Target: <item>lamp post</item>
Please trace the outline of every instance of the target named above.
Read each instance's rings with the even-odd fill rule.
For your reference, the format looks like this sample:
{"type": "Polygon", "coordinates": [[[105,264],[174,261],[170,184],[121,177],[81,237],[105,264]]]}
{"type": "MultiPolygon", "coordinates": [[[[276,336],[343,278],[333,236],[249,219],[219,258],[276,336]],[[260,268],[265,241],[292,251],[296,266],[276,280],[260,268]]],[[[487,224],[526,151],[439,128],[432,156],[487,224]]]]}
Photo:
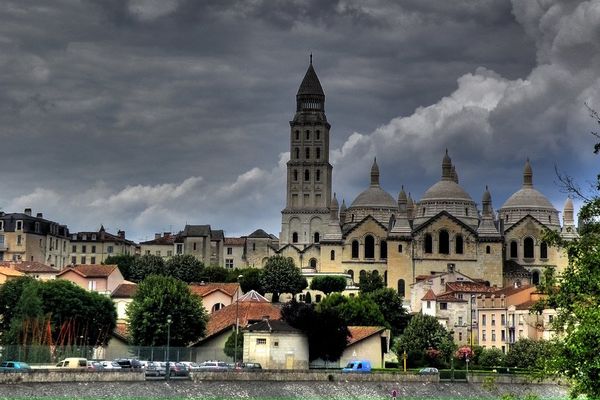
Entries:
{"type": "MultiPolygon", "coordinates": [[[[237,354],[238,346],[239,324],[239,294],[240,288],[238,285],[238,288],[236,292],[236,322],[235,335],[234,356],[234,365],[237,366],[237,354]]],[[[241,278],[243,278],[243,275],[239,274],[237,278],[238,284],[239,284],[241,278]]]]}
{"type": "Polygon", "coordinates": [[[170,327],[172,322],[172,318],[171,315],[167,315],[167,345],[166,350],[167,348],[166,364],[165,379],[168,380],[170,379],[170,360],[169,362],[170,356],[170,327]]]}

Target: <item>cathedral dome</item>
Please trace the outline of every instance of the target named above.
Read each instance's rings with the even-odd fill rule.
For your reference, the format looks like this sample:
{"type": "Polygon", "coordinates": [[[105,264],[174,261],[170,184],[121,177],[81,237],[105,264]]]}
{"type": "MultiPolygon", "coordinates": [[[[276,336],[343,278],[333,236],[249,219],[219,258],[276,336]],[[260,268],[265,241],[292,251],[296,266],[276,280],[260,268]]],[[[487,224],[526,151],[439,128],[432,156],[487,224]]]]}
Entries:
{"type": "Polygon", "coordinates": [[[421,199],[421,202],[427,200],[463,200],[471,202],[473,201],[470,195],[458,184],[452,180],[441,180],[433,185],[426,191],[421,199]]]}
{"type": "Polygon", "coordinates": [[[370,187],[359,194],[353,202],[349,208],[366,207],[372,207],[377,208],[381,207],[390,208],[396,208],[397,204],[393,197],[387,192],[378,186],[376,187],[370,187]]]}
{"type": "Polygon", "coordinates": [[[547,209],[554,210],[554,206],[550,202],[542,193],[531,187],[523,187],[512,195],[510,197],[501,208],[503,209],[512,208],[524,208],[547,209]]]}

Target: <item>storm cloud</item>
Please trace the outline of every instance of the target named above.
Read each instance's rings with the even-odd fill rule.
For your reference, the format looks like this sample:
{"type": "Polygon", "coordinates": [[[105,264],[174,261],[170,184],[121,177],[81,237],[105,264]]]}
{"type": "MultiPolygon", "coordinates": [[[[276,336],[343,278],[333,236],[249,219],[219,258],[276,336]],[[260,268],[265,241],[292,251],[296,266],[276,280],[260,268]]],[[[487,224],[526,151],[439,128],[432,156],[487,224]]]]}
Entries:
{"type": "Polygon", "coordinates": [[[55,221],[68,224],[72,231],[97,229],[102,223],[110,231],[125,229],[136,240],[152,237],[154,232],[180,230],[185,223],[209,223],[231,235],[247,234],[259,227],[278,234],[285,193],[285,163],[288,157],[289,122],[295,109],[295,93],[307,67],[310,53],[326,94],[326,110],[331,129],[334,192],[348,203],[367,185],[370,162],[377,155],[384,188],[396,196],[402,184],[417,198],[439,178],[442,153],[448,148],[463,185],[477,202],[489,184],[496,209],[520,186],[522,167],[527,156],[532,160],[535,184],[560,210],[566,197],[555,184],[554,165],[584,182],[596,175],[598,164],[591,153],[593,124],[583,103],[600,109],[600,1],[401,1],[194,1],[190,0],[70,1],[8,1],[0,3],[0,206],[8,213],[31,207],[55,221]]]}

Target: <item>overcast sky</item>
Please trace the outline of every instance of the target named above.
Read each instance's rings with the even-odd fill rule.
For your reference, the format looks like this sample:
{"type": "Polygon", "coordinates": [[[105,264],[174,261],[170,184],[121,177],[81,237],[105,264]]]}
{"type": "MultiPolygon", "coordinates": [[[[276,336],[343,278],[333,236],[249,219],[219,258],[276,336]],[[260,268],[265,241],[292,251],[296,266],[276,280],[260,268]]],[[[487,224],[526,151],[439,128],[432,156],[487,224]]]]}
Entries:
{"type": "Polygon", "coordinates": [[[278,236],[285,193],[285,163],[289,156],[289,120],[294,116],[296,91],[307,69],[310,52],[326,95],[326,114],[331,125],[333,189],[348,204],[369,184],[370,164],[377,155],[383,187],[396,198],[402,184],[417,199],[440,178],[443,153],[447,147],[463,186],[479,205],[485,185],[489,185],[496,210],[521,186],[524,161],[530,157],[536,185],[561,212],[566,196],[556,184],[554,166],[578,179],[584,185],[596,176],[600,162],[592,153],[595,125],[583,103],[600,110],[600,1],[502,0],[443,1],[433,0],[295,0],[202,0],[59,0],[47,1],[3,0],[0,4],[0,206],[4,212],[21,212],[26,206],[50,219],[68,225],[71,231],[96,230],[102,223],[111,233],[123,228],[133,240],[151,239],[156,231],[178,231],[186,224],[210,224],[230,236],[245,235],[260,227],[278,236]]]}

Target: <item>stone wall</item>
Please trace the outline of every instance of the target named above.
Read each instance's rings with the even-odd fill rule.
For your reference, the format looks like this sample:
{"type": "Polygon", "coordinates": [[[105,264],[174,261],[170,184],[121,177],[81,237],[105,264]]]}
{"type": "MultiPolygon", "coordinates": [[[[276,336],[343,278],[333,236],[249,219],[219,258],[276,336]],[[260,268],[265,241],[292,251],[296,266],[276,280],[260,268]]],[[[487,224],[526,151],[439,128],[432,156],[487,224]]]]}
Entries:
{"type": "Polygon", "coordinates": [[[276,381],[299,382],[308,381],[329,382],[431,382],[434,383],[439,382],[439,375],[420,375],[409,373],[343,373],[339,371],[325,371],[311,370],[305,371],[275,370],[251,371],[240,371],[231,372],[209,371],[191,372],[191,378],[194,382],[207,381],[276,381]]]}
{"type": "Polygon", "coordinates": [[[132,371],[93,371],[73,369],[72,370],[64,369],[35,369],[30,372],[0,372],[0,384],[21,383],[36,383],[59,382],[120,382],[143,381],[145,380],[144,372],[132,371]]]}

